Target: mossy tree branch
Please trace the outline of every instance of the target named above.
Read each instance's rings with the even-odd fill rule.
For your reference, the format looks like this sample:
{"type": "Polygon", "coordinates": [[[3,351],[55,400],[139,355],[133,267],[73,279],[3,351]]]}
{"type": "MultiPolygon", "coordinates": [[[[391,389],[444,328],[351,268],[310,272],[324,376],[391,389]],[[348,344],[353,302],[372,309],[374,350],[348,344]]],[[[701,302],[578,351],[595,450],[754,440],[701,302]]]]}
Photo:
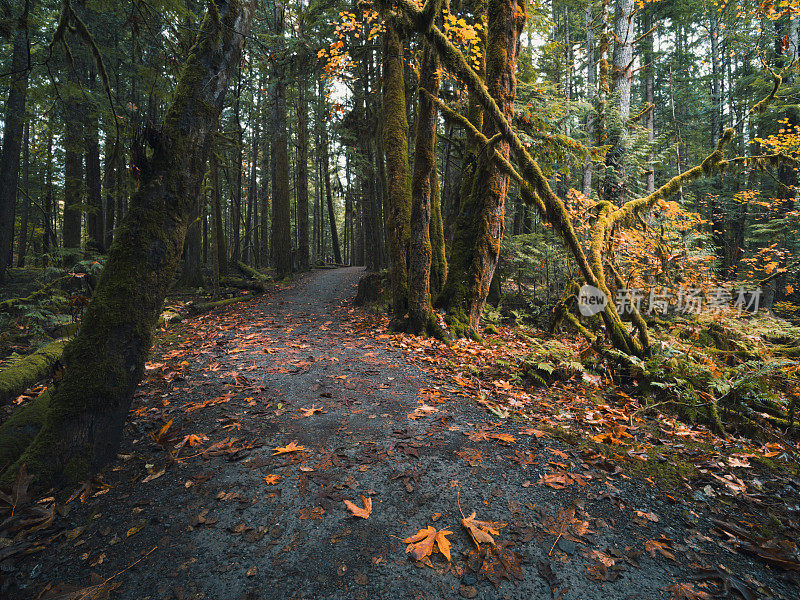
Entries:
{"type": "MultiPolygon", "coordinates": [[[[437,51],[444,65],[464,83],[476,98],[510,146],[521,176],[535,193],[523,193],[523,198],[537,206],[543,219],[550,223],[562,238],[575,259],[582,275],[587,283],[601,290],[609,298],[606,308],[601,314],[614,347],[625,354],[642,356],[649,351],[632,338],[620,319],[604,274],[602,256],[605,243],[614,226],[623,221],[625,217],[649,210],[655,203],[672,195],[684,184],[705,175],[710,175],[725,168],[723,150],[734,134],[730,129],[726,130],[715,151],[699,165],[673,178],[666,184],[648,196],[632,200],[617,209],[603,203],[599,205],[598,218],[590,235],[589,255],[583,249],[564,203],[553,191],[538,164],[526,149],[510,123],[475,71],[471,67],[462,54],[435,25],[422,32],[437,51]]],[[[418,21],[420,9],[410,0],[394,0],[394,6],[413,23],[418,21]]],[[[463,119],[459,119],[474,137],[476,128],[463,119]]],[[[775,88],[768,98],[775,98],[775,88]]]]}

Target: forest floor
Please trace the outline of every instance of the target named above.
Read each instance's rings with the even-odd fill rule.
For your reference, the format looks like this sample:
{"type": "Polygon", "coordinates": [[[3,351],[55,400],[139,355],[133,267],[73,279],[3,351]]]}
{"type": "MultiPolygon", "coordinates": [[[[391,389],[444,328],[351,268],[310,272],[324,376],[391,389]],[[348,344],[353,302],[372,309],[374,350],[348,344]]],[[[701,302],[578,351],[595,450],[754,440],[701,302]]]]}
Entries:
{"type": "Polygon", "coordinates": [[[670,420],[634,418],[635,402],[621,390],[607,389],[591,376],[549,385],[530,395],[500,377],[488,380],[459,366],[458,355],[485,365],[481,353],[513,345],[511,337],[499,337],[486,347],[468,341],[449,349],[434,341],[386,333],[384,318],[351,306],[361,268],[314,271],[279,291],[162,329],[136,398],[117,461],[67,503],[58,503],[56,520],[25,538],[28,549],[0,562],[7,598],[240,599],[550,598],[587,599],[798,598],[800,571],[790,539],[797,539],[800,490],[794,455],[781,445],[717,439],[706,431],[670,420]],[[437,550],[417,562],[402,540],[430,527],[450,532],[451,561],[437,550]],[[461,520],[475,512],[497,544],[476,545],[461,520]],[[372,510],[367,519],[351,516],[343,500],[364,507],[363,496],[371,500],[372,510]],[[491,400],[501,398],[526,410],[508,412],[491,400]]]}

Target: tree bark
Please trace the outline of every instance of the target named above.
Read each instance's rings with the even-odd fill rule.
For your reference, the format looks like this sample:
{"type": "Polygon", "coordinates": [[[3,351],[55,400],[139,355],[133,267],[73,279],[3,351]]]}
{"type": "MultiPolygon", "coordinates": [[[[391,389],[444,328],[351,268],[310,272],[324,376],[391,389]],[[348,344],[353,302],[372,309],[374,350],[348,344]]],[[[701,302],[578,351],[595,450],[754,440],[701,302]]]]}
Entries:
{"type": "Polygon", "coordinates": [[[438,56],[428,42],[423,42],[423,55],[420,76],[420,90],[418,94],[418,104],[412,185],[409,251],[408,295],[409,313],[409,331],[418,334],[435,334],[436,320],[432,310],[430,289],[432,257],[433,253],[431,239],[432,192],[433,176],[436,170],[436,154],[437,107],[427,94],[437,95],[440,87],[439,62],[438,56]]]}
{"type": "MultiPolygon", "coordinates": [[[[595,39],[594,37],[593,18],[591,2],[586,7],[586,29],[587,63],[587,99],[590,104],[594,104],[596,93],[595,39]]],[[[587,198],[591,196],[592,187],[593,167],[591,158],[587,157],[583,170],[582,191],[587,198]]],[[[590,108],[586,118],[586,130],[588,143],[594,140],[594,124],[595,116],[590,108]]]]}
{"type": "Polygon", "coordinates": [[[383,107],[383,142],[386,160],[387,196],[386,230],[389,240],[389,256],[390,262],[389,277],[392,294],[392,316],[396,323],[403,319],[408,311],[408,277],[407,254],[411,205],[411,192],[409,188],[408,145],[408,128],[404,80],[403,47],[396,23],[388,18],[385,23],[383,66],[383,87],[382,91],[383,107]]]}
{"type": "Polygon", "coordinates": [[[26,122],[24,132],[23,158],[22,173],[22,186],[23,194],[17,262],[17,268],[24,268],[27,249],[30,207],[31,202],[30,193],[29,177],[30,171],[30,122],[26,122]]]}
{"type": "Polygon", "coordinates": [[[273,109],[274,133],[273,138],[272,189],[272,253],[278,279],[291,274],[290,196],[289,191],[289,183],[288,146],[286,124],[286,100],[285,85],[280,76],[275,84],[275,93],[273,109]]]}
{"type": "Polygon", "coordinates": [[[298,106],[297,113],[298,123],[297,142],[298,146],[297,157],[297,207],[298,267],[302,272],[310,269],[309,234],[309,222],[308,215],[309,205],[308,182],[308,121],[307,117],[308,107],[306,96],[306,77],[301,73],[298,77],[298,106]]]}
{"type": "MultiPolygon", "coordinates": [[[[87,104],[83,113],[84,123],[84,136],[86,171],[85,170],[87,202],[87,236],[89,241],[93,243],[96,250],[105,251],[102,234],[103,222],[100,151],[99,146],[98,107],[93,104],[87,104]]],[[[88,86],[90,90],[94,90],[96,74],[93,67],[88,76],[88,86]]]]}
{"type": "Polygon", "coordinates": [[[11,264],[12,258],[14,223],[21,150],[29,74],[28,64],[30,56],[28,34],[28,18],[31,1],[27,0],[14,35],[12,51],[10,89],[5,109],[2,153],[0,153],[0,283],[4,278],[6,270],[11,264]]]}
{"type": "Polygon", "coordinates": [[[604,199],[616,206],[623,204],[626,195],[627,179],[625,167],[625,157],[627,142],[627,123],[630,113],[630,100],[633,54],[633,29],[632,24],[634,0],[617,0],[615,13],[614,28],[615,41],[612,60],[611,81],[611,92],[618,101],[616,114],[612,120],[610,115],[606,114],[606,128],[608,132],[606,143],[611,146],[606,156],[606,171],[604,183],[604,199]]]}
{"type": "MultiPolygon", "coordinates": [[[[447,320],[453,335],[478,337],[478,328],[498,259],[503,235],[505,202],[508,186],[508,175],[497,162],[484,156],[479,161],[472,180],[471,192],[464,198],[456,224],[450,258],[448,280],[437,302],[448,310],[447,320]]],[[[513,120],[516,85],[515,73],[521,33],[526,19],[525,4],[512,0],[489,0],[487,5],[486,88],[509,123],[513,120]]],[[[494,119],[484,119],[483,134],[490,139],[500,131],[494,119]]],[[[506,160],[509,155],[509,143],[502,138],[493,147],[506,160]]]]}
{"type": "MultiPolygon", "coordinates": [[[[198,198],[210,143],[218,121],[231,72],[239,60],[254,10],[254,1],[216,0],[209,8],[184,66],[142,180],[110,251],[107,263],[77,336],[64,352],[65,373],[61,383],[51,394],[41,428],[16,462],[8,464],[14,457],[3,453],[3,483],[12,482],[21,464],[26,464],[40,490],[51,483],[57,487],[81,482],[115,456],[134,390],[144,372],[144,364],[152,343],[152,333],[180,257],[189,217],[198,198]]],[[[5,444],[19,445],[18,431],[8,423],[0,429],[0,451],[5,444]]]]}

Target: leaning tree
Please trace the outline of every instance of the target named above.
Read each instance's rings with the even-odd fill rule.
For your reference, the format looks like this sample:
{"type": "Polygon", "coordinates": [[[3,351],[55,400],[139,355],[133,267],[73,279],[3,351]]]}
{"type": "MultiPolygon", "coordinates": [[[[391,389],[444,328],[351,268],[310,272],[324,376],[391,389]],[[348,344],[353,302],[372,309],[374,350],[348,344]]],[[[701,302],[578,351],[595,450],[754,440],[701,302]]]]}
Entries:
{"type": "MultiPolygon", "coordinates": [[[[153,155],[141,167],[140,187],[131,199],[129,211],[118,230],[92,300],[76,338],[65,348],[63,362],[67,368],[61,383],[12,415],[0,429],[0,467],[3,481],[9,482],[24,464],[39,486],[50,484],[60,487],[84,480],[115,456],[136,386],[141,379],[159,313],[181,257],[186,230],[201,189],[207,159],[231,74],[240,60],[255,8],[255,0],[212,0],[209,5],[192,48],[184,64],[169,107],[160,128],[148,136],[153,155]]],[[[66,1],[59,28],[79,29],[81,23],[66,1]]]]}

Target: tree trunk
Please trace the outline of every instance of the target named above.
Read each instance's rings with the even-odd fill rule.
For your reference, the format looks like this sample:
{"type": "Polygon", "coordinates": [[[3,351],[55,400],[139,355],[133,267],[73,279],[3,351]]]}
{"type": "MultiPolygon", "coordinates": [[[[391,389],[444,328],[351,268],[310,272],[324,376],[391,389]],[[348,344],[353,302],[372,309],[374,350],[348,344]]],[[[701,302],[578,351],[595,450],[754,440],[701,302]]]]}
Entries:
{"type": "Polygon", "coordinates": [[[338,231],[335,216],[331,189],[329,151],[329,141],[327,128],[323,127],[323,135],[321,151],[322,155],[323,180],[325,193],[334,259],[335,264],[342,264],[341,254],[338,236],[338,231]]]}
{"type": "Polygon", "coordinates": [[[432,193],[433,176],[436,170],[436,153],[437,107],[427,94],[438,95],[440,85],[439,64],[438,56],[428,42],[423,42],[423,54],[420,75],[420,90],[418,94],[418,105],[412,186],[408,278],[409,331],[418,334],[434,334],[436,330],[436,320],[432,310],[430,290],[432,255],[431,235],[432,193]]]}
{"type": "MultiPolygon", "coordinates": [[[[592,9],[591,2],[586,7],[586,33],[587,55],[587,100],[592,105],[596,95],[596,89],[595,40],[594,35],[592,9]]],[[[593,167],[591,158],[587,157],[583,171],[582,192],[587,198],[591,196],[592,186],[593,167]]],[[[586,119],[586,126],[587,140],[594,140],[594,124],[595,116],[590,108],[587,114],[586,119]]]]}
{"type": "Polygon", "coordinates": [[[241,103],[241,66],[238,71],[233,117],[233,124],[235,131],[235,144],[232,150],[233,156],[231,163],[234,172],[231,204],[232,212],[231,226],[232,254],[233,264],[241,259],[241,220],[242,198],[242,176],[243,134],[240,117],[241,103]]]}
{"type": "MultiPolygon", "coordinates": [[[[504,228],[504,212],[509,178],[495,160],[489,160],[483,152],[472,180],[472,191],[464,198],[458,217],[450,256],[448,280],[437,302],[447,309],[448,321],[453,335],[477,337],[479,324],[499,256],[504,228]]],[[[489,0],[487,7],[488,27],[486,49],[486,84],[488,91],[508,121],[513,120],[516,85],[515,73],[520,37],[526,19],[525,4],[512,0],[489,0]]],[[[493,119],[484,119],[483,134],[490,139],[500,131],[493,119]]],[[[501,156],[507,159],[509,155],[508,141],[500,140],[493,146],[501,156]]]]}
{"type": "MultiPolygon", "coordinates": [[[[648,143],[652,146],[655,135],[654,75],[655,71],[654,36],[652,31],[653,25],[653,5],[644,6],[643,13],[644,46],[644,100],[648,107],[644,116],[644,126],[647,132],[648,143]]],[[[655,171],[652,163],[648,168],[646,175],[646,188],[648,194],[655,192],[655,171]]],[[[648,155],[651,162],[654,157],[652,151],[648,155]]]]}
{"type": "Polygon", "coordinates": [[[0,155],[0,283],[4,278],[6,269],[11,265],[12,255],[15,211],[20,161],[20,153],[23,135],[29,71],[28,66],[29,60],[28,19],[31,1],[26,0],[13,40],[11,67],[10,90],[5,109],[2,153],[0,155]]]}
{"type": "Polygon", "coordinates": [[[297,155],[297,208],[298,268],[302,271],[308,270],[310,266],[309,239],[309,225],[308,212],[309,208],[308,183],[308,124],[307,113],[309,108],[306,98],[306,77],[301,73],[298,77],[297,88],[298,86],[297,111],[298,124],[297,141],[298,146],[297,155]]]}
{"type": "Polygon", "coordinates": [[[212,198],[212,212],[211,216],[212,228],[212,266],[214,294],[218,294],[220,277],[227,275],[227,254],[222,217],[222,212],[220,196],[219,169],[216,151],[213,142],[210,152],[210,163],[209,167],[212,198]]]}
{"type": "Polygon", "coordinates": [[[180,257],[189,217],[199,195],[208,150],[219,117],[231,72],[238,62],[254,10],[253,1],[221,0],[211,4],[181,73],[152,156],[111,249],[109,257],[77,337],[66,347],[63,360],[67,367],[61,384],[51,393],[41,428],[19,458],[2,449],[18,445],[26,430],[13,428],[20,421],[13,418],[0,429],[0,451],[4,484],[13,481],[20,466],[25,463],[39,490],[50,484],[60,487],[84,480],[115,456],[134,390],[142,376],[145,361],[152,344],[152,333],[180,257]]]}
{"type": "Polygon", "coordinates": [[[390,264],[389,277],[392,294],[392,315],[395,322],[402,320],[408,311],[408,277],[407,254],[411,205],[411,193],[408,175],[408,131],[404,79],[403,45],[399,36],[396,23],[388,18],[385,23],[383,66],[383,87],[382,91],[383,107],[383,142],[385,154],[387,182],[387,203],[386,230],[389,241],[389,254],[390,264]]]}
{"type": "MultiPolygon", "coordinates": [[[[84,137],[86,164],[87,220],[87,237],[96,250],[104,251],[102,232],[103,228],[100,151],[99,146],[98,107],[93,104],[86,104],[84,114],[84,137]]],[[[88,86],[90,90],[94,90],[96,74],[93,67],[88,76],[88,86]]]]}
{"type": "MultiPolygon", "coordinates": [[[[276,80],[274,86],[273,109],[273,126],[272,197],[273,201],[272,214],[272,253],[278,279],[291,274],[291,240],[289,174],[286,105],[286,89],[282,74],[276,71],[276,80]]],[[[275,34],[282,34],[284,25],[284,9],[276,4],[274,26],[275,34]]]]}
{"type": "Polygon", "coordinates": [[[611,82],[611,91],[618,100],[617,113],[612,120],[611,115],[606,115],[608,136],[606,143],[611,146],[606,156],[606,172],[604,184],[604,199],[616,206],[620,205],[625,201],[627,177],[625,169],[625,157],[627,141],[627,122],[630,112],[630,100],[633,54],[633,29],[632,24],[634,0],[617,0],[615,13],[614,30],[615,41],[612,61],[611,82]]]}
{"type": "Polygon", "coordinates": [[[17,267],[20,268],[24,267],[28,242],[28,236],[30,205],[31,204],[29,178],[30,166],[30,123],[26,121],[24,132],[23,159],[22,175],[23,183],[22,181],[23,198],[17,261],[17,267]]]}

